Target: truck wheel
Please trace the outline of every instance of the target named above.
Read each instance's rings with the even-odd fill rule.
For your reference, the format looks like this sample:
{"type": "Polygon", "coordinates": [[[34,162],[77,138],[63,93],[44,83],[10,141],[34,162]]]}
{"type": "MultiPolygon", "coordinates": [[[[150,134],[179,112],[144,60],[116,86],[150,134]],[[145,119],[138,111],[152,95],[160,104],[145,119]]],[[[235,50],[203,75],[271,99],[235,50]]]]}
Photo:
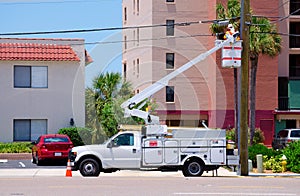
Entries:
{"type": "Polygon", "coordinates": [[[79,167],[80,172],[82,176],[87,176],[85,177],[92,176],[97,176],[95,177],[99,176],[100,172],[99,163],[95,160],[91,158],[87,158],[89,159],[84,159],[81,163],[79,167]]]}
{"type": "Polygon", "coordinates": [[[191,160],[186,161],[184,165],[183,164],[183,168],[182,171],[184,176],[187,177],[197,177],[202,175],[204,170],[203,171],[204,166],[202,162],[199,160],[195,159],[191,159],[191,160]]]}

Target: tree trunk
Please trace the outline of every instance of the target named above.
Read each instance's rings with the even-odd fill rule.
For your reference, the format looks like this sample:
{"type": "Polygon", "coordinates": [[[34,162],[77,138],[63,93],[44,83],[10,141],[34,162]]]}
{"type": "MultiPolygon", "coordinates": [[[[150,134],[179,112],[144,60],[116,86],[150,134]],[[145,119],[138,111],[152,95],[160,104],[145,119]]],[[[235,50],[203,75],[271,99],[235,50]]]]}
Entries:
{"type": "Polygon", "coordinates": [[[254,135],[255,131],[256,115],[256,78],[258,62],[258,55],[253,56],[255,57],[250,58],[251,63],[250,74],[250,121],[250,145],[254,144],[253,143],[254,135]]]}

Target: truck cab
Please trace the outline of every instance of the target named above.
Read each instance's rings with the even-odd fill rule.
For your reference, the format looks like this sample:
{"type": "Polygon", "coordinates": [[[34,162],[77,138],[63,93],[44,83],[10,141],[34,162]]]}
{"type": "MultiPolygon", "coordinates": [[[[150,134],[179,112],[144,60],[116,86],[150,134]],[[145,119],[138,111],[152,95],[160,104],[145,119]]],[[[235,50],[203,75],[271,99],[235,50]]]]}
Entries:
{"type": "Polygon", "coordinates": [[[83,176],[95,176],[99,175],[100,171],[107,172],[115,171],[121,169],[133,169],[140,168],[141,152],[140,133],[136,131],[127,131],[125,132],[120,132],[111,138],[103,144],[95,145],[88,145],[75,147],[71,150],[69,154],[69,158],[71,162],[72,170],[79,170],[83,176]]]}

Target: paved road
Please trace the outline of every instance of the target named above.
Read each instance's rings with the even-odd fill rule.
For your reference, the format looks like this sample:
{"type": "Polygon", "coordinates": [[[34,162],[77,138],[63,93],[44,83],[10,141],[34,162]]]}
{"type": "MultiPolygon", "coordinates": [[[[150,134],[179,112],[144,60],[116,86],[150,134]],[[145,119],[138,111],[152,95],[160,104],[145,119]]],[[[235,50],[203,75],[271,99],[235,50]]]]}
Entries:
{"type": "Polygon", "coordinates": [[[100,195],[117,196],[133,196],[137,195],[150,196],[154,195],[157,196],[179,195],[183,196],[200,195],[225,196],[229,195],[254,196],[296,196],[300,195],[299,178],[278,178],[230,177],[215,177],[207,176],[196,178],[185,178],[179,175],[156,175],[147,176],[145,172],[141,176],[133,175],[133,173],[121,176],[117,175],[102,175],[97,178],[85,178],[77,176],[69,177],[40,177],[42,176],[16,178],[6,177],[0,178],[0,195],[9,196],[21,196],[50,195],[63,196],[67,195],[78,196],[100,195]]]}
{"type": "Polygon", "coordinates": [[[37,165],[32,163],[31,160],[25,159],[27,160],[14,160],[0,159],[0,169],[9,169],[26,168],[64,168],[66,167],[66,163],[58,162],[54,162],[45,164],[42,166],[37,166],[37,165]]]}

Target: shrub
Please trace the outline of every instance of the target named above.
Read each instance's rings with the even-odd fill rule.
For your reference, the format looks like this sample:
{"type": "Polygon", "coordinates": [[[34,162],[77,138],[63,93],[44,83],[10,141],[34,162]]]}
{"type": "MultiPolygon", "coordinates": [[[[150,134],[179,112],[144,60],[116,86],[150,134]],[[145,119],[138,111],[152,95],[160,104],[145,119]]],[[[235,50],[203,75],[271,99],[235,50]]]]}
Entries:
{"type": "Polygon", "coordinates": [[[228,140],[235,141],[235,128],[227,130],[226,131],[226,139],[228,140]]]}
{"type": "Polygon", "coordinates": [[[300,154],[300,141],[296,141],[298,142],[293,142],[288,145],[287,147],[282,150],[283,154],[287,157],[287,169],[291,171],[296,173],[300,173],[300,158],[299,160],[300,154]]]}
{"type": "Polygon", "coordinates": [[[272,170],[272,172],[277,173],[283,172],[282,171],[282,167],[281,163],[282,161],[280,157],[282,156],[278,155],[275,157],[271,156],[269,159],[266,155],[264,156],[263,157],[263,167],[268,170],[272,170]]]}
{"type": "Polygon", "coordinates": [[[261,154],[266,157],[264,158],[266,159],[270,159],[271,157],[275,157],[281,154],[281,152],[279,151],[275,151],[272,149],[267,148],[267,147],[262,144],[255,144],[251,146],[249,146],[248,151],[248,156],[250,160],[252,160],[253,167],[257,167],[257,163],[256,156],[257,154],[261,154]]]}
{"type": "MultiPolygon", "coordinates": [[[[265,139],[264,135],[261,129],[257,128],[256,128],[254,133],[253,144],[256,144],[263,143],[265,139]]],[[[250,130],[248,133],[248,137],[250,140],[250,130]]]]}
{"type": "MultiPolygon", "coordinates": [[[[264,135],[261,129],[257,128],[256,127],[253,140],[253,144],[256,144],[263,143],[265,139],[264,136],[264,135]]],[[[226,131],[226,139],[229,140],[235,141],[235,130],[236,132],[235,128],[227,130],[226,131]]],[[[248,129],[248,139],[249,139],[248,143],[250,144],[250,129],[248,129]]]]}
{"type": "Polygon", "coordinates": [[[0,153],[31,153],[31,149],[32,145],[30,142],[13,142],[11,143],[0,143],[0,153]]]}
{"type": "Polygon", "coordinates": [[[63,128],[58,131],[59,134],[65,134],[69,136],[74,145],[75,146],[79,146],[87,144],[91,144],[92,137],[92,133],[89,129],[85,128],[77,127],[70,127],[66,128],[63,128]]]}

